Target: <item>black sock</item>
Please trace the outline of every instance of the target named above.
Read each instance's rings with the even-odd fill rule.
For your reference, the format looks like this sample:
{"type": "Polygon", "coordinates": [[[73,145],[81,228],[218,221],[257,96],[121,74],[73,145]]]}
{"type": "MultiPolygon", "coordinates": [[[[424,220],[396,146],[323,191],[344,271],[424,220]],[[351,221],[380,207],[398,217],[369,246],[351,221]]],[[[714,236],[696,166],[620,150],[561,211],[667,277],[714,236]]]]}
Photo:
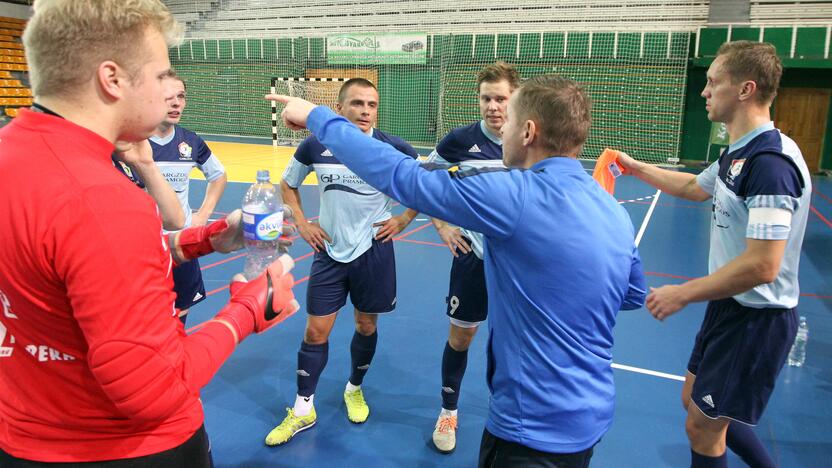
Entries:
{"type": "Polygon", "coordinates": [[[350,348],[351,354],[351,362],[352,368],[349,382],[356,386],[360,386],[369,368],[376,350],[378,335],[377,331],[368,336],[362,335],[356,331],[352,339],[350,348]]]}
{"type": "Polygon", "coordinates": [[[298,355],[297,383],[298,389],[298,394],[305,397],[312,396],[315,392],[318,381],[321,374],[326,365],[328,358],[328,342],[317,345],[309,344],[302,342],[298,355]]]}
{"type": "Polygon", "coordinates": [[[761,441],[754,432],[752,427],[745,424],[732,421],[728,426],[726,440],[727,446],[752,468],[775,468],[777,466],[761,441]]]}
{"type": "Polygon", "coordinates": [[[462,351],[456,351],[446,341],[442,362],[442,407],[447,410],[456,410],[458,406],[459,395],[462,381],[467,365],[468,350],[462,351]]]}
{"type": "Polygon", "coordinates": [[[725,452],[720,456],[716,457],[712,457],[700,454],[691,449],[691,468],[727,468],[727,457],[725,452]]]}

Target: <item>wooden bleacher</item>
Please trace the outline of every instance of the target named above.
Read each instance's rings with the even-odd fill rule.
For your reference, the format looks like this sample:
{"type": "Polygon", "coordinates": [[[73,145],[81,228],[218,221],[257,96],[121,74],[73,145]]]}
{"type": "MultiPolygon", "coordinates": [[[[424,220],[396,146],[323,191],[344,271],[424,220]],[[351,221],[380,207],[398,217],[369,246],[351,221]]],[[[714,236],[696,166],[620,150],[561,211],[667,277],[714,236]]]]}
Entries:
{"type": "Polygon", "coordinates": [[[26,21],[16,18],[0,17],[0,116],[6,116],[10,118],[16,117],[21,107],[31,106],[33,101],[32,92],[28,85],[28,68],[21,38],[26,21]]]}

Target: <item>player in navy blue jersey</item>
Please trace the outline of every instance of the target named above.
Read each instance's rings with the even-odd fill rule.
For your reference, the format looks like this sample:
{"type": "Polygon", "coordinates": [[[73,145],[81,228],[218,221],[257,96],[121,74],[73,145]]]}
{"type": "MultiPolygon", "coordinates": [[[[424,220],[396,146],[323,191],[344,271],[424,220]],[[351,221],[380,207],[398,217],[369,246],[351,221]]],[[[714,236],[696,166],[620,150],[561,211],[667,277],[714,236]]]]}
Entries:
{"type": "Polygon", "coordinates": [[[698,176],[659,169],[624,156],[619,160],[630,173],[668,193],[695,201],[713,200],[708,275],[679,285],[669,285],[653,290],[646,302],[650,312],[661,321],[693,302],[710,301],[691,355],[682,392],[682,403],[687,412],[686,427],[691,446],[692,466],[726,467],[726,445],[753,467],[772,467],[776,465],[751,429],[763,412],[795,337],[798,318],[796,307],[799,299],[798,266],[811,198],[810,174],[796,143],[773,127],[769,110],[780,82],[783,67],[772,44],[740,41],[723,44],[707,73],[707,83],[702,93],[710,121],[726,123],[730,143],[719,159],[698,176]]]}
{"type": "Polygon", "coordinates": [[[488,301],[487,381],[490,393],[488,417],[480,449],[480,466],[521,467],[536,466],[587,467],[595,446],[613,422],[615,391],[612,366],[613,328],[619,310],[641,308],[647,292],[630,216],[583,168],[578,158],[589,132],[591,114],[589,97],[577,83],[552,74],[528,79],[513,93],[502,130],[504,168],[484,168],[441,170],[434,166],[425,167],[389,145],[369,138],[327,108],[286,96],[266,96],[285,103],[283,118],[290,129],[307,127],[348,167],[373,186],[414,209],[484,235],[483,257],[488,301]]]}
{"type": "MultiPolygon", "coordinates": [[[[224,191],[227,179],[223,165],[200,136],[178,125],[187,103],[186,84],[175,72],[171,71],[170,76],[165,80],[168,94],[174,97],[167,100],[168,112],[165,119],[157,128],[150,140],[154,160],[167,181],[176,193],[185,215],[184,227],[205,225],[224,191]],[[204,174],[208,184],[203,201],[197,212],[193,214],[189,203],[189,192],[190,172],[196,167],[204,174]]],[[[184,324],[189,308],[205,298],[206,293],[198,260],[195,259],[176,266],[173,271],[176,306],[184,324]]]]}
{"type": "MultiPolygon", "coordinates": [[[[328,339],[338,312],[345,304],[348,293],[354,306],[355,332],[350,346],[352,370],[343,394],[349,421],[362,424],[369,417],[369,408],[364,398],[361,386],[376,350],[378,315],[393,311],[396,303],[396,271],[392,239],[410,223],[418,212],[408,209],[400,216],[391,216],[391,199],[362,180],[339,161],[338,156],[312,136],[304,140],[298,147],[283,176],[281,187],[284,202],[293,209],[300,235],[315,251],[307,292],[307,325],[298,355],[297,382],[298,390],[294,406],[282,422],[266,436],[266,445],[285,444],[298,432],[312,427],[316,421],[314,395],[318,380],[328,360],[328,339]],[[317,174],[320,197],[320,215],[318,224],[309,222],[304,214],[298,189],[308,174],[313,171],[317,174]]],[[[337,111],[365,134],[375,140],[388,143],[414,159],[418,156],[415,150],[403,140],[374,128],[380,99],[376,88],[369,80],[354,78],[344,83],[338,94],[337,111]]]]}
{"type": "MultiPolygon", "coordinates": [[[[444,348],[441,369],[441,388],[442,404],[432,437],[435,446],[441,453],[450,453],[455,449],[456,439],[458,403],[462,381],[467,365],[468,350],[481,322],[487,319],[487,297],[483,258],[483,237],[480,233],[457,227],[433,217],[433,222],[441,239],[449,248],[453,256],[446,312],[450,320],[449,336],[444,348]]],[[[453,129],[440,142],[428,158],[428,162],[433,163],[458,166],[462,170],[484,168],[502,167],[502,139],[500,131],[505,121],[509,100],[513,92],[520,84],[519,72],[503,61],[484,67],[477,76],[477,94],[481,119],[469,125],[453,129]]]]}

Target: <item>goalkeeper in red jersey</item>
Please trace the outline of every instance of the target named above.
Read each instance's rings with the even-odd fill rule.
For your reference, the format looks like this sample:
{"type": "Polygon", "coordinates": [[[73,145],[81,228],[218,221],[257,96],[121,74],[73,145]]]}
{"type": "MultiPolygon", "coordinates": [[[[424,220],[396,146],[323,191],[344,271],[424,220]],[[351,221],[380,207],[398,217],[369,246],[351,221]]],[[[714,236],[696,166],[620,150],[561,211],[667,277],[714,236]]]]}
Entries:
{"type": "Polygon", "coordinates": [[[115,169],[111,158],[116,140],[136,142],[147,138],[167,112],[162,84],[171,69],[166,48],[177,39],[179,26],[159,0],[38,0],[23,36],[36,104],[0,131],[0,311],[0,467],[49,466],[56,462],[85,463],[107,461],[107,467],[206,467],[212,465],[199,393],[240,341],[277,323],[299,308],[292,294],[291,258],[284,256],[255,281],[231,283],[231,301],[197,332],[187,336],[175,314],[171,266],[215,251],[228,252],[242,248],[239,211],[218,222],[164,236],[155,202],[115,169]]]}

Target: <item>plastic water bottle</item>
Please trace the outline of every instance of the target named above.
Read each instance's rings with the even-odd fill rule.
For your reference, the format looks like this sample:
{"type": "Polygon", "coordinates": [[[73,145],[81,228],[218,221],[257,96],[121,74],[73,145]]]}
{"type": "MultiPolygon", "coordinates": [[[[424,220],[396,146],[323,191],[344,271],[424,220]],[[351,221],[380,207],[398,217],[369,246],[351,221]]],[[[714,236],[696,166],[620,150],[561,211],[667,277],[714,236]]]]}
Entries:
{"type": "Polygon", "coordinates": [[[283,206],[279,191],[270,181],[269,170],[257,170],[257,183],[252,185],[244,196],[242,208],[242,216],[244,240],[248,253],[243,273],[247,280],[251,280],[262,274],[266,267],[278,257],[278,239],[282,233],[283,217],[283,206]]]}
{"type": "Polygon", "coordinates": [[[800,316],[799,325],[794,343],[790,351],[788,358],[788,366],[802,367],[804,365],[806,356],[806,347],[809,333],[809,329],[806,317],[800,316]]]}

